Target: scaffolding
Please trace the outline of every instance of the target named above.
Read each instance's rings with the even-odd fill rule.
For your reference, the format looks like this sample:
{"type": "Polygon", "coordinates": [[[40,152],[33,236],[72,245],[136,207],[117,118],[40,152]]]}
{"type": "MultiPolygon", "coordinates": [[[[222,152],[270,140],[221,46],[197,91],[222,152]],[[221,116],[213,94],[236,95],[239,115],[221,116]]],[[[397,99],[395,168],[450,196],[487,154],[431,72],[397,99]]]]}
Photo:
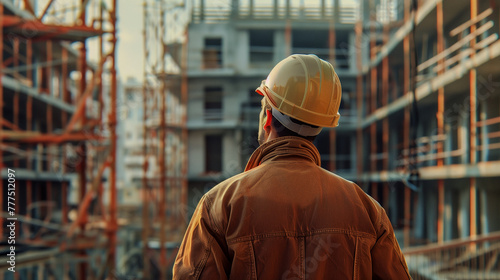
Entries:
{"type": "MultiPolygon", "coordinates": [[[[498,189],[495,183],[500,176],[499,127],[498,63],[500,59],[499,25],[500,1],[404,0],[376,0],[354,1],[356,6],[345,7],[340,1],[311,1],[307,3],[296,1],[275,1],[264,4],[254,0],[230,1],[218,4],[201,0],[194,3],[190,31],[190,97],[211,94],[198,89],[216,84],[222,92],[228,88],[231,94],[243,96],[248,90],[246,80],[254,79],[257,86],[276,62],[293,53],[313,53],[333,64],[342,82],[344,92],[340,112],[340,127],[326,130],[318,136],[316,144],[321,154],[323,167],[357,183],[386,209],[403,248],[431,243],[441,244],[460,237],[474,239],[477,234],[487,235],[500,229],[496,218],[498,189]],[[264,45],[255,44],[254,33],[264,33],[261,39],[275,42],[264,45]],[[300,36],[307,37],[307,45],[300,41],[300,36]],[[210,45],[217,37],[217,50],[210,45]],[[260,63],[254,63],[251,58],[258,58],[260,63]]],[[[238,141],[238,129],[244,127],[249,135],[256,127],[248,124],[258,116],[244,111],[243,125],[231,127],[227,111],[222,110],[217,122],[200,114],[189,112],[193,138],[209,133],[229,135],[238,141]]],[[[192,164],[190,172],[194,192],[207,177],[202,168],[192,164]]],[[[190,100],[190,108],[204,109],[197,99],[190,100]]],[[[446,254],[446,248],[433,247],[433,254],[446,254]]],[[[250,102],[242,98],[231,97],[231,101],[250,102]]],[[[493,255],[490,267],[497,268],[493,255]]],[[[222,169],[221,179],[228,177],[222,169]]],[[[203,152],[192,152],[199,157],[203,152]]],[[[231,143],[229,136],[223,142],[231,143]]],[[[193,139],[193,143],[204,143],[193,139]]]]}
{"type": "Polygon", "coordinates": [[[158,277],[162,279],[171,274],[169,270],[174,260],[188,222],[187,211],[187,132],[186,124],[187,84],[186,66],[187,62],[187,9],[183,0],[176,3],[165,1],[144,1],[144,66],[143,89],[143,164],[142,195],[143,199],[142,216],[143,278],[158,277]]]}
{"type": "MultiPolygon", "coordinates": [[[[0,107],[0,158],[2,173],[0,205],[2,212],[0,233],[4,242],[11,233],[5,231],[7,222],[15,216],[16,255],[16,270],[22,278],[51,277],[61,278],[70,277],[81,279],[95,278],[100,279],[114,272],[117,227],[115,162],[116,150],[116,72],[115,56],[116,34],[116,0],[104,1],[0,1],[1,38],[0,51],[0,99],[2,103],[0,107]],[[9,174],[10,170],[15,170],[15,214],[8,213],[7,182],[12,187],[9,174]],[[88,61],[89,44],[93,44],[97,63],[93,64],[88,61]]],[[[8,264],[2,260],[1,269],[5,272],[8,264]]]]}

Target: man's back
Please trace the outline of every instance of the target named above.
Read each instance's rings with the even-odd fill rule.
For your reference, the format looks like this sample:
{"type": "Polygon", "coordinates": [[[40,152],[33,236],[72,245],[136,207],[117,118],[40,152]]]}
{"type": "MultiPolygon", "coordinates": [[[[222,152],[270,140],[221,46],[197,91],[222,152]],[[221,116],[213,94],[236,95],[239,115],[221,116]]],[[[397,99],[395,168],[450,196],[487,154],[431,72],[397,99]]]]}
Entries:
{"type": "Polygon", "coordinates": [[[409,279],[406,266],[394,236],[392,228],[383,209],[380,205],[364,193],[358,186],[319,167],[320,162],[317,150],[309,141],[296,137],[280,137],[261,146],[250,160],[246,172],[225,181],[205,195],[194,216],[176,261],[174,272],[179,279],[191,275],[193,279],[366,279],[372,278],[389,279],[409,279]],[[194,253],[192,246],[200,250],[194,253]]]}

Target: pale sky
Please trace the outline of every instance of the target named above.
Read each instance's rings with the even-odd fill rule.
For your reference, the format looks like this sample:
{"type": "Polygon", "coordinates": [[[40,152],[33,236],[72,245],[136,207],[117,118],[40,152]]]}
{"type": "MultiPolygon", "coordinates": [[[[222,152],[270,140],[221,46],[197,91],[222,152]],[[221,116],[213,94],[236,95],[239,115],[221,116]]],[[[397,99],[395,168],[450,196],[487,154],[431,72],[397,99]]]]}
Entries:
{"type": "Polygon", "coordinates": [[[143,1],[141,0],[118,1],[118,24],[117,65],[118,74],[121,80],[124,81],[129,77],[134,77],[138,80],[142,80],[143,74],[143,65],[144,57],[142,28],[143,30],[143,1]]]}

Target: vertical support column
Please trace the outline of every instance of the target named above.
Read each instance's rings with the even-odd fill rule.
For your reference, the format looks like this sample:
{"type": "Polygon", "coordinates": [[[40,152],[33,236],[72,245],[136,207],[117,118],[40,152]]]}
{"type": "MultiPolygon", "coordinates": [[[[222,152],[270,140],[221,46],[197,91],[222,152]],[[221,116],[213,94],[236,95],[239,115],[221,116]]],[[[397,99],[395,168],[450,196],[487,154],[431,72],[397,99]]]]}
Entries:
{"type": "MultiPolygon", "coordinates": [[[[0,28],[0,37],[2,40],[0,43],[0,145],[3,141],[3,105],[4,107],[3,100],[3,81],[2,83],[3,69],[3,28],[0,28]]],[[[4,192],[3,185],[3,178],[0,178],[0,212],[3,212],[3,196],[4,192]]],[[[3,158],[3,151],[4,150],[0,149],[0,173],[4,169],[3,158]]],[[[3,235],[3,218],[4,217],[0,216],[0,237],[4,236],[3,235]]],[[[3,4],[0,3],[0,22],[3,22],[3,15],[4,9],[3,4]]]]}
{"type": "MultiPolygon", "coordinates": [[[[410,105],[405,107],[404,111],[403,130],[404,128],[403,137],[403,151],[406,151],[407,154],[403,153],[403,162],[408,165],[411,164],[410,159],[412,151],[410,151],[410,140],[409,138],[410,134],[409,130],[410,124],[410,105]]],[[[403,86],[404,96],[408,96],[410,93],[410,47],[410,35],[406,35],[403,40],[404,54],[404,77],[403,86]]],[[[404,206],[404,217],[405,221],[404,228],[404,234],[405,238],[404,242],[404,246],[407,247],[410,245],[409,239],[410,233],[410,229],[408,221],[410,220],[411,215],[409,206],[410,202],[411,191],[408,187],[404,187],[404,206]]],[[[404,22],[408,22],[410,19],[410,0],[405,0],[404,4],[404,22]]]]}
{"type": "Polygon", "coordinates": [[[239,0],[231,0],[231,18],[236,19],[234,18],[238,18],[239,14],[239,0]]]}
{"type": "MultiPolygon", "coordinates": [[[[98,102],[99,106],[98,111],[98,119],[101,120],[103,119],[103,109],[104,105],[103,94],[103,83],[101,78],[98,84],[98,102]]],[[[103,9],[104,5],[99,5],[99,17],[100,21],[99,25],[99,29],[104,32],[105,31],[103,27],[104,23],[103,13],[103,9]]],[[[101,35],[98,40],[99,42],[99,59],[102,60],[104,56],[104,47],[103,42],[104,44],[103,36],[101,35]]],[[[67,52],[66,50],[66,54],[67,56],[67,52]]]]}
{"type": "MultiPolygon", "coordinates": [[[[166,236],[166,205],[167,201],[166,171],[166,163],[165,165],[166,155],[165,151],[166,147],[166,90],[167,92],[166,83],[166,71],[165,62],[166,50],[164,47],[161,51],[159,59],[161,59],[160,66],[161,75],[160,78],[160,108],[159,149],[159,161],[160,183],[159,181],[160,195],[159,215],[160,223],[160,278],[163,279],[166,277],[166,250],[165,246],[166,236]]],[[[164,43],[165,26],[164,17],[164,9],[163,2],[160,2],[160,34],[159,39],[162,44],[164,43]]]]}
{"type": "MultiPolygon", "coordinates": [[[[87,164],[87,151],[86,144],[82,142],[79,145],[78,150],[80,158],[77,167],[79,186],[79,201],[83,201],[85,197],[87,180],[86,176],[87,164]]],[[[80,73],[80,82],[78,90],[77,100],[83,97],[86,87],[86,72],[87,68],[86,57],[86,42],[85,40],[81,42],[81,46],[79,52],[79,60],[78,65],[80,73]]],[[[87,279],[87,262],[81,262],[78,266],[77,274],[79,280],[87,279]]],[[[85,0],[81,0],[80,8],[81,12],[79,20],[79,25],[86,26],[86,13],[85,0]]],[[[85,225],[87,221],[87,210],[82,214],[79,226],[81,231],[81,236],[85,231],[85,225]]],[[[79,250],[78,255],[85,259],[87,255],[85,250],[79,250]]],[[[81,118],[82,126],[85,124],[86,115],[84,111],[81,118]]]]}
{"type": "MultiPolygon", "coordinates": [[[[333,0],[333,18],[334,22],[339,23],[340,21],[339,3],[339,0],[333,0]]],[[[359,4],[362,5],[362,3],[359,4]]]]}
{"type": "MultiPolygon", "coordinates": [[[[477,108],[477,73],[475,68],[469,71],[470,85],[470,136],[469,141],[470,145],[469,149],[470,153],[470,164],[474,166],[477,162],[477,123],[477,116],[476,112],[477,108]]],[[[470,236],[473,237],[477,234],[476,222],[477,216],[477,201],[476,178],[471,176],[470,181],[470,236]]],[[[470,11],[471,20],[474,21],[477,15],[477,0],[471,0],[470,3],[471,8],[470,11]]],[[[475,48],[476,38],[475,38],[470,41],[472,51],[475,48]]],[[[471,26],[471,33],[476,32],[476,23],[471,26]]],[[[471,55],[471,59],[473,59],[475,55],[474,51],[471,55]]]]}
{"type": "MultiPolygon", "coordinates": [[[[382,106],[387,106],[389,102],[389,60],[388,56],[385,56],[382,61],[382,90],[381,94],[382,96],[382,106]]],[[[383,151],[383,170],[389,171],[389,118],[387,115],[383,120],[382,126],[383,141],[382,145],[383,151]]],[[[389,186],[388,182],[383,182],[383,193],[382,204],[384,208],[388,211],[389,205],[389,186]]],[[[389,40],[389,29],[387,23],[383,28],[383,44],[386,45],[389,40]]]]}
{"type": "MultiPolygon", "coordinates": [[[[444,179],[438,179],[438,217],[437,232],[438,242],[441,243],[444,241],[444,208],[445,200],[444,179]]],[[[443,14],[443,6],[442,1],[438,1],[436,6],[437,16],[437,54],[444,52],[444,45],[443,14]]],[[[438,89],[437,111],[438,110],[436,114],[437,122],[438,135],[444,135],[444,101],[445,103],[444,94],[444,88],[442,87],[438,89]]],[[[444,74],[444,59],[439,59],[438,64],[439,70],[438,75],[444,74]]],[[[443,153],[443,142],[439,141],[437,144],[437,154],[440,155],[443,153]]],[[[444,164],[444,158],[440,157],[437,160],[437,166],[441,168],[444,164]]]]}
{"type": "MultiPolygon", "coordinates": [[[[26,40],[26,57],[27,75],[27,79],[30,83],[30,87],[34,85],[33,76],[33,67],[32,63],[33,57],[32,40],[26,40]]],[[[32,115],[33,109],[32,111],[33,97],[28,94],[26,102],[26,131],[31,131],[32,127],[32,115]]],[[[26,167],[28,170],[32,170],[32,158],[31,153],[27,156],[27,163],[26,167]]],[[[33,145],[29,145],[26,149],[31,150],[33,149],[33,145]]]]}
{"type": "MultiPolygon", "coordinates": [[[[356,24],[355,28],[356,38],[356,45],[355,49],[357,77],[356,82],[357,123],[361,123],[363,116],[363,91],[362,56],[362,38],[363,22],[361,18],[356,24]]],[[[356,161],[356,165],[357,177],[360,178],[363,172],[363,128],[360,126],[358,126],[356,132],[356,161]]]]}
{"type": "Polygon", "coordinates": [[[150,272],[150,262],[148,254],[149,248],[148,249],[149,233],[149,212],[148,189],[148,182],[147,178],[148,164],[147,139],[147,128],[148,108],[147,103],[148,99],[147,92],[147,73],[146,66],[148,58],[148,46],[147,42],[148,38],[147,27],[147,20],[148,16],[146,0],[143,1],[143,18],[144,22],[143,37],[144,63],[143,61],[143,85],[142,89],[143,99],[143,144],[142,148],[143,156],[142,193],[142,231],[143,253],[143,279],[150,279],[149,270],[150,272]]]}
{"type": "MultiPolygon", "coordinates": [[[[26,183],[26,214],[28,221],[31,217],[31,213],[32,195],[32,182],[31,180],[27,180],[26,183]]],[[[29,224],[25,224],[27,225],[23,228],[25,232],[25,234],[28,240],[30,239],[30,226],[29,224]]],[[[63,215],[64,217],[64,213],[63,211],[63,215]]]]}
{"type": "MultiPolygon", "coordinates": [[[[370,126],[370,170],[373,175],[377,170],[376,164],[377,158],[377,136],[376,131],[377,123],[373,122],[370,126]]],[[[377,66],[373,66],[370,70],[370,114],[374,113],[376,109],[377,93],[377,66]]],[[[370,61],[373,61],[376,57],[375,49],[376,47],[376,43],[374,39],[375,31],[372,23],[370,29],[371,36],[370,45],[370,61]]],[[[375,200],[379,201],[378,194],[378,182],[371,182],[371,195],[375,200]]],[[[370,22],[375,22],[375,17],[373,13],[374,8],[373,1],[374,0],[370,0],[369,5],[371,13],[370,14],[370,22]]]]}
{"type": "Polygon", "coordinates": [[[273,18],[276,19],[278,18],[279,3],[278,0],[273,0],[273,18]]]}
{"type": "Polygon", "coordinates": [[[291,55],[292,50],[291,35],[291,20],[289,19],[286,20],[285,33],[285,56],[287,56],[291,55]]]}
{"type": "MultiPolygon", "coordinates": [[[[16,90],[14,93],[13,102],[13,124],[17,127],[19,127],[19,102],[20,96],[19,91],[16,90]]],[[[13,39],[13,65],[15,69],[19,66],[19,48],[20,42],[19,37],[15,36],[13,39]]],[[[19,79],[21,76],[18,71],[17,69],[13,74],[16,79],[19,79]]],[[[19,160],[15,159],[12,164],[14,168],[19,166],[19,160]]],[[[19,144],[15,143],[17,144],[11,144],[14,146],[18,148],[19,144]]]]}
{"type": "MultiPolygon", "coordinates": [[[[61,94],[62,94],[61,98],[64,103],[70,103],[69,101],[69,97],[67,88],[68,68],[68,51],[66,48],[62,48],[62,54],[61,52],[62,61],[61,68],[62,90],[61,94]]],[[[68,114],[64,111],[61,112],[62,126],[66,125],[68,120],[67,115],[68,114]]]]}
{"type": "Polygon", "coordinates": [[[291,16],[290,9],[290,0],[284,0],[286,1],[285,12],[285,17],[288,21],[289,20],[291,16]]]}
{"type": "MultiPolygon", "coordinates": [[[[47,53],[47,57],[48,65],[46,70],[47,76],[47,85],[48,95],[53,96],[54,92],[52,85],[52,72],[53,54],[52,49],[53,51],[53,45],[51,40],[46,41],[47,53]]],[[[53,113],[51,105],[47,105],[46,113],[47,133],[52,134],[53,128],[53,113]]],[[[46,144],[47,156],[47,171],[49,172],[51,171],[52,153],[52,146],[50,142],[46,144]]],[[[50,182],[48,182],[47,187],[50,188],[50,182]]]]}
{"type": "Polygon", "coordinates": [[[117,200],[116,179],[116,154],[117,136],[116,132],[117,120],[117,89],[116,66],[116,20],[117,2],[116,0],[112,0],[112,5],[110,13],[110,18],[112,27],[110,43],[112,44],[110,53],[111,63],[111,69],[109,70],[111,75],[110,102],[111,109],[109,122],[110,124],[110,157],[109,161],[110,167],[110,178],[109,189],[110,193],[108,229],[109,251],[109,271],[113,272],[115,270],[116,256],[116,242],[117,220],[117,205],[116,198],[117,200]]]}
{"type": "Polygon", "coordinates": [[[26,77],[31,87],[33,84],[32,76],[33,71],[32,64],[32,40],[28,39],[26,41],[26,74],[27,76],[26,77]]]}
{"type": "Polygon", "coordinates": [[[205,0],[200,0],[200,21],[203,22],[205,18],[205,0]]]}
{"type": "Polygon", "coordinates": [[[254,2],[253,0],[249,0],[249,17],[252,18],[253,18],[254,14],[254,2]]]}
{"type": "Polygon", "coordinates": [[[182,144],[183,142],[182,151],[182,188],[181,195],[182,207],[183,214],[185,217],[182,222],[184,223],[182,227],[183,229],[187,224],[187,211],[188,207],[187,203],[188,195],[188,183],[187,179],[188,167],[188,151],[187,147],[188,143],[187,116],[188,87],[187,65],[188,45],[188,41],[189,37],[188,28],[186,28],[185,35],[185,41],[183,46],[181,71],[181,105],[184,110],[182,110],[182,144]]]}
{"type": "Polygon", "coordinates": [[[324,19],[325,17],[325,13],[326,9],[325,0],[321,0],[320,5],[321,5],[321,9],[320,14],[321,12],[321,18],[324,19]]]}

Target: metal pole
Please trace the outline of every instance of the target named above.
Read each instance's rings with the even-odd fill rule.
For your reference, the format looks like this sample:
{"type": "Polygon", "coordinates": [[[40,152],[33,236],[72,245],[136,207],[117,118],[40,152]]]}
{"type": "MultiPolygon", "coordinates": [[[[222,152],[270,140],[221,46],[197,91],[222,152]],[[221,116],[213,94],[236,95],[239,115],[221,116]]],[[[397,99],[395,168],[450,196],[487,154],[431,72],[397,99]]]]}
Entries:
{"type": "MultiPolygon", "coordinates": [[[[469,71],[470,87],[470,136],[469,140],[470,146],[470,164],[474,166],[477,162],[477,146],[476,142],[477,138],[477,118],[476,114],[477,106],[476,108],[477,96],[477,73],[475,68],[469,71]]],[[[470,181],[470,236],[472,237],[476,236],[477,232],[476,226],[477,222],[476,220],[477,216],[476,196],[477,192],[476,187],[476,178],[471,176],[470,181]]],[[[470,3],[471,8],[470,13],[471,20],[475,19],[477,15],[477,0],[471,0],[470,3]]],[[[476,38],[475,38],[470,41],[472,51],[475,49],[476,38]]],[[[472,34],[476,31],[476,23],[470,26],[472,34]]],[[[475,52],[473,51],[471,55],[471,60],[474,60],[475,52]]]]}
{"type": "Polygon", "coordinates": [[[181,80],[181,97],[182,107],[186,109],[183,110],[182,123],[182,141],[183,145],[182,150],[182,188],[181,195],[182,207],[183,214],[186,218],[183,220],[183,224],[182,228],[187,226],[187,211],[188,207],[187,206],[188,191],[187,172],[188,166],[188,151],[187,147],[188,143],[187,116],[188,85],[187,66],[188,44],[189,34],[188,27],[185,30],[185,41],[183,47],[182,55],[181,80]]]}
{"type": "MultiPolygon", "coordinates": [[[[387,106],[389,102],[389,60],[388,56],[385,56],[382,61],[382,106],[387,106]]],[[[383,141],[383,170],[388,171],[389,169],[389,118],[388,116],[383,119],[382,127],[383,141]]],[[[383,191],[382,204],[384,208],[388,211],[389,207],[389,186],[388,182],[383,182],[383,191]]],[[[387,23],[383,28],[383,44],[386,45],[389,40],[389,29],[387,23]]]]}
{"type": "MultiPolygon", "coordinates": [[[[357,115],[357,122],[360,123],[363,117],[363,87],[362,64],[362,38],[363,22],[362,17],[355,27],[356,39],[356,47],[355,47],[357,79],[356,87],[357,115]]],[[[363,172],[363,130],[361,126],[358,126],[356,133],[356,146],[357,144],[356,153],[357,153],[356,162],[357,177],[359,178],[363,172]]]]}
{"type": "MultiPolygon", "coordinates": [[[[290,55],[292,51],[291,40],[291,20],[290,20],[287,15],[287,19],[285,25],[285,56],[289,56],[290,55]]],[[[288,9],[288,6],[287,7],[288,9]]]]}
{"type": "MultiPolygon", "coordinates": [[[[80,201],[83,201],[86,193],[86,186],[87,182],[86,178],[87,160],[87,151],[85,143],[79,143],[79,153],[80,159],[77,167],[79,182],[79,187],[80,201]]],[[[86,42],[84,39],[81,43],[79,54],[80,85],[79,83],[78,99],[82,98],[86,88],[86,72],[87,68],[86,57],[86,42]]],[[[87,278],[87,262],[81,262],[78,266],[78,277],[82,280],[87,278]]],[[[86,13],[85,0],[81,0],[81,12],[79,20],[82,26],[86,26],[86,13]]],[[[87,221],[86,211],[81,217],[80,224],[81,234],[82,238],[85,230],[85,225],[87,221]]],[[[78,254],[81,258],[86,258],[86,250],[80,250],[78,254]]],[[[85,112],[82,117],[82,127],[85,123],[85,112]]]]}
{"type": "MultiPolygon", "coordinates": [[[[370,171],[374,174],[377,170],[376,164],[377,162],[377,138],[376,129],[377,125],[374,121],[370,126],[370,171]]],[[[377,89],[377,66],[373,66],[370,70],[370,114],[372,114],[376,111],[377,89]]],[[[370,60],[373,61],[376,56],[375,50],[376,46],[375,37],[374,39],[375,32],[373,24],[371,24],[370,29],[371,38],[370,43],[370,60]]],[[[371,195],[375,200],[379,201],[378,194],[378,182],[371,182],[371,195]]],[[[369,3],[370,11],[372,11],[370,14],[370,21],[375,23],[375,17],[373,13],[374,6],[373,4],[373,0],[370,0],[369,3]]]]}
{"type": "MultiPolygon", "coordinates": [[[[160,68],[160,96],[160,118],[159,139],[160,137],[159,151],[160,189],[160,203],[159,207],[160,231],[160,278],[165,280],[166,274],[166,250],[165,246],[166,236],[166,205],[167,201],[166,184],[166,155],[165,151],[166,147],[166,96],[167,92],[166,81],[166,69],[165,64],[166,48],[162,46],[159,59],[161,59],[160,68]]],[[[165,38],[164,39],[165,32],[164,11],[165,13],[163,2],[160,2],[160,34],[159,38],[162,45],[163,46],[165,38]]]]}
{"type": "Polygon", "coordinates": [[[116,152],[117,136],[116,132],[117,120],[117,114],[116,110],[117,100],[117,90],[116,67],[116,44],[117,40],[116,35],[116,16],[117,2],[116,0],[112,0],[112,5],[110,13],[111,27],[112,25],[111,37],[110,43],[112,44],[110,53],[111,61],[111,69],[109,70],[111,74],[111,91],[110,93],[111,97],[110,104],[111,108],[110,119],[110,131],[111,135],[110,152],[110,199],[108,228],[109,242],[109,266],[110,272],[114,273],[116,260],[116,250],[117,212],[117,205],[116,198],[117,200],[116,179],[116,152]]]}
{"type": "MultiPolygon", "coordinates": [[[[438,221],[437,228],[438,242],[441,243],[444,241],[444,207],[445,201],[444,197],[445,193],[444,186],[444,180],[439,178],[438,182],[438,221]]],[[[439,1],[436,6],[437,14],[437,54],[444,52],[444,44],[443,17],[443,6],[442,1],[439,1]]],[[[438,110],[436,115],[437,119],[437,123],[438,135],[444,135],[444,116],[443,118],[444,111],[444,88],[438,88],[438,105],[438,110]]],[[[440,59],[438,62],[440,68],[437,75],[442,75],[444,72],[444,59],[440,59]]],[[[443,147],[442,142],[437,142],[437,154],[441,154],[443,151],[443,147]]],[[[437,166],[442,167],[444,163],[444,159],[441,156],[437,161],[437,166]]]]}
{"type": "Polygon", "coordinates": [[[148,188],[148,182],[147,178],[148,164],[147,137],[148,132],[147,127],[148,108],[147,104],[148,100],[147,91],[147,71],[146,67],[148,58],[148,46],[147,42],[148,38],[147,27],[148,18],[147,7],[147,1],[143,0],[143,45],[144,51],[143,74],[143,83],[142,87],[143,101],[143,144],[142,148],[143,156],[142,193],[142,221],[143,263],[143,279],[149,279],[150,263],[148,255],[149,222],[149,211],[148,188]]]}
{"type": "MultiPolygon", "coordinates": [[[[406,97],[409,93],[410,87],[410,40],[409,35],[406,35],[403,40],[404,54],[404,70],[403,93],[406,97]]],[[[410,134],[409,130],[410,124],[410,105],[405,107],[404,111],[403,130],[404,128],[403,137],[403,151],[407,151],[407,153],[404,157],[404,162],[409,163],[410,161],[412,151],[410,151],[410,142],[409,138],[410,134]]],[[[410,208],[410,190],[408,187],[404,187],[404,206],[405,204],[404,211],[405,222],[404,231],[404,237],[405,235],[404,246],[406,247],[410,245],[409,238],[410,232],[409,226],[407,223],[411,217],[410,208]]],[[[410,21],[410,0],[405,0],[404,21],[406,22],[410,21]]]]}
{"type": "MultiPolygon", "coordinates": [[[[2,80],[3,72],[3,43],[4,39],[3,34],[3,26],[0,30],[0,37],[2,40],[0,43],[0,144],[2,144],[3,134],[3,108],[4,104],[3,95],[3,84],[2,80]]],[[[3,195],[4,191],[3,186],[3,177],[0,181],[0,211],[3,211],[3,195]]],[[[3,150],[0,149],[0,171],[4,168],[3,157],[3,150]]],[[[2,3],[0,3],[0,22],[3,22],[3,18],[4,8],[2,3]]],[[[3,236],[3,219],[4,218],[0,217],[0,236],[3,236]]]]}

